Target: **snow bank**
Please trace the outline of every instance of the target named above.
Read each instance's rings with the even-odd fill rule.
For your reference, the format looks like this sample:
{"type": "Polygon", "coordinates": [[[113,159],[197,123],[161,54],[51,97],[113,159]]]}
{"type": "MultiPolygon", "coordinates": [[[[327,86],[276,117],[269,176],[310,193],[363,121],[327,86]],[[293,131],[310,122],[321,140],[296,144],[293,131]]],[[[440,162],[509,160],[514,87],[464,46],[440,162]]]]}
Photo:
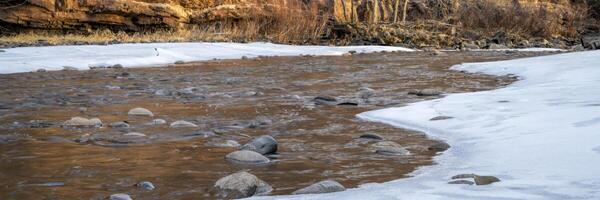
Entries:
{"type": "Polygon", "coordinates": [[[0,53],[0,74],[26,72],[34,71],[38,69],[55,70],[63,69],[63,66],[70,66],[79,69],[87,69],[91,66],[102,67],[120,64],[125,67],[132,67],[153,66],[169,64],[179,61],[191,62],[215,59],[239,59],[243,56],[250,58],[260,56],[285,56],[308,55],[341,55],[350,51],[355,51],[361,53],[366,53],[378,51],[415,51],[410,49],[399,47],[373,46],[348,46],[342,47],[281,45],[269,43],[249,43],[245,44],[235,43],[146,43],[140,44],[93,45],[73,46],[26,47],[6,49],[6,52],[0,53]]]}
{"type": "Polygon", "coordinates": [[[497,75],[515,74],[521,76],[521,80],[505,88],[484,92],[452,94],[440,99],[415,103],[405,107],[384,109],[359,114],[359,118],[387,123],[400,127],[423,131],[435,138],[446,140],[453,147],[436,158],[437,165],[422,168],[413,173],[414,177],[381,184],[370,184],[343,192],[319,195],[268,197],[263,198],[300,199],[405,199],[411,200],[430,199],[561,199],[600,199],[600,51],[590,51],[497,62],[473,63],[454,66],[453,69],[497,75]],[[503,181],[485,186],[451,185],[446,183],[454,174],[472,173],[497,176],[503,181]],[[433,117],[442,115],[456,117],[448,120],[430,121],[433,117]]]}

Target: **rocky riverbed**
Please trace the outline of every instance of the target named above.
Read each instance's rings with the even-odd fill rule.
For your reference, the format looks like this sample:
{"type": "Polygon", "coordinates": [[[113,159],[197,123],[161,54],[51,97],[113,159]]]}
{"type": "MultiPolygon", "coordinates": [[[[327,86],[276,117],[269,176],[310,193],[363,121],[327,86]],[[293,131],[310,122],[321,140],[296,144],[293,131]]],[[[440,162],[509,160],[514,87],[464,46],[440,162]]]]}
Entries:
{"type": "MultiPolygon", "coordinates": [[[[156,68],[71,70],[0,75],[0,186],[0,199],[104,199],[114,194],[124,193],[135,199],[189,199],[216,198],[220,191],[214,184],[227,184],[232,174],[254,180],[252,176],[261,180],[259,188],[264,188],[263,181],[273,190],[269,194],[304,193],[324,188],[330,192],[367,183],[388,181],[404,177],[417,167],[434,164],[431,157],[449,148],[445,143],[431,139],[419,133],[356,119],[355,115],[364,111],[402,105],[412,102],[442,97],[446,93],[479,91],[501,87],[514,81],[515,77],[497,77],[447,70],[451,65],[466,62],[508,59],[548,54],[543,52],[399,52],[366,54],[335,57],[280,57],[188,63],[156,68]],[[247,142],[258,145],[248,148],[247,142]]],[[[440,116],[431,120],[444,120],[453,116],[440,116]]]]}

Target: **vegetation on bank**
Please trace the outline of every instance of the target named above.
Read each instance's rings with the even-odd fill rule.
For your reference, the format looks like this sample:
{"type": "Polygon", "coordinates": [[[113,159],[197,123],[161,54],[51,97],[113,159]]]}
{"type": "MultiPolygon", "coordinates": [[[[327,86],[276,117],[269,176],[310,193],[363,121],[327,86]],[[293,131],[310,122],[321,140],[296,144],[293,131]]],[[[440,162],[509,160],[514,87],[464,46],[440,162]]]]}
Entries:
{"type": "Polygon", "coordinates": [[[279,43],[304,44],[336,44],[340,45],[357,44],[401,45],[419,48],[432,47],[436,48],[451,47],[456,48],[469,44],[481,47],[489,46],[489,39],[503,33],[503,45],[519,47],[537,46],[549,43],[548,47],[567,47],[578,43],[582,33],[599,30],[600,1],[594,0],[333,0],[325,1],[307,0],[303,1],[267,0],[257,2],[258,7],[269,5],[269,13],[252,13],[249,18],[231,19],[188,25],[174,29],[157,28],[144,31],[114,31],[109,28],[83,30],[22,30],[17,32],[3,31],[4,35],[0,39],[0,43],[6,46],[25,45],[85,44],[101,44],[127,42],[173,42],[196,41],[232,41],[236,42],[267,41],[279,43]],[[483,40],[488,40],[486,44],[481,44],[483,40]]]}

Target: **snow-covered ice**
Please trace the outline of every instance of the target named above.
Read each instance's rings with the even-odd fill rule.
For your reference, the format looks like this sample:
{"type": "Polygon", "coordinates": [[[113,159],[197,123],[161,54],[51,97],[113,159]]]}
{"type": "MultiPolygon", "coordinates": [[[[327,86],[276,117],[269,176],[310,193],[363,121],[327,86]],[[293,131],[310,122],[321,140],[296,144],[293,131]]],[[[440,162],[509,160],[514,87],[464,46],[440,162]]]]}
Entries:
{"type": "Polygon", "coordinates": [[[447,141],[453,147],[435,159],[438,165],[424,167],[413,173],[413,177],[380,184],[369,184],[342,192],[317,195],[265,197],[260,198],[303,199],[405,199],[411,200],[430,199],[503,199],[600,199],[600,51],[588,51],[506,61],[462,64],[452,67],[456,70],[497,75],[516,74],[521,80],[507,87],[495,90],[471,93],[452,94],[440,99],[414,103],[404,107],[392,108],[361,113],[358,118],[386,123],[405,128],[422,131],[433,137],[447,141]],[[497,176],[503,181],[485,186],[453,185],[445,183],[455,174],[472,173],[497,176]],[[434,117],[443,115],[456,117],[448,120],[429,121],[434,117]]]}
{"type": "Polygon", "coordinates": [[[309,55],[341,55],[350,51],[355,51],[359,53],[366,53],[378,51],[415,51],[409,48],[382,46],[346,46],[342,47],[320,46],[304,46],[284,45],[268,43],[249,43],[245,44],[237,43],[145,43],[139,44],[92,45],[70,46],[25,47],[5,49],[6,52],[0,53],[0,74],[26,72],[34,71],[39,69],[54,70],[59,70],[66,66],[74,67],[78,69],[89,69],[90,66],[103,67],[119,64],[125,67],[141,67],[171,64],[177,61],[201,61],[215,59],[239,59],[243,56],[250,58],[261,56],[286,56],[309,55]]]}

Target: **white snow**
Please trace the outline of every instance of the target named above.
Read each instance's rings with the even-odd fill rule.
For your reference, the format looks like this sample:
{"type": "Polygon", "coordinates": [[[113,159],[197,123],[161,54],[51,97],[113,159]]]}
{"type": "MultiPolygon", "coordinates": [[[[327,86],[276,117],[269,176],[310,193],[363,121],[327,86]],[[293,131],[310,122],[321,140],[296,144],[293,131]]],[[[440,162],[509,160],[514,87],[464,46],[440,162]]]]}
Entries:
{"type": "Polygon", "coordinates": [[[473,51],[510,51],[529,52],[536,52],[553,51],[567,51],[567,50],[555,48],[524,48],[516,49],[512,48],[509,48],[505,49],[488,49],[470,50],[473,51]]]}
{"type": "Polygon", "coordinates": [[[413,51],[415,50],[400,47],[378,46],[348,46],[342,47],[320,46],[305,46],[283,45],[268,43],[249,43],[245,44],[235,43],[145,43],[139,44],[92,45],[70,46],[25,47],[6,49],[0,55],[0,74],[27,72],[35,71],[39,69],[54,70],[62,70],[64,65],[83,70],[91,66],[100,67],[105,67],[119,64],[125,67],[141,67],[165,65],[180,61],[188,62],[193,61],[201,61],[215,59],[239,59],[243,56],[250,58],[261,56],[286,56],[309,55],[341,55],[350,51],[355,51],[359,53],[366,53],[380,51],[413,51]]]}
{"type": "Polygon", "coordinates": [[[395,199],[421,200],[436,199],[442,200],[453,199],[600,199],[600,51],[589,51],[506,61],[464,64],[452,67],[457,70],[498,75],[516,74],[522,79],[507,87],[496,90],[472,93],[452,94],[440,99],[414,103],[404,107],[392,108],[361,113],[358,118],[386,123],[405,128],[422,131],[433,137],[447,141],[453,147],[436,158],[437,165],[422,168],[413,173],[413,177],[380,184],[369,184],[342,192],[318,195],[261,197],[267,199],[273,198],[288,199],[395,199]],[[492,175],[498,177],[503,181],[485,186],[453,185],[445,183],[455,174],[474,173],[481,175],[492,175]],[[432,121],[428,120],[440,115],[456,117],[448,120],[432,121]]]}

